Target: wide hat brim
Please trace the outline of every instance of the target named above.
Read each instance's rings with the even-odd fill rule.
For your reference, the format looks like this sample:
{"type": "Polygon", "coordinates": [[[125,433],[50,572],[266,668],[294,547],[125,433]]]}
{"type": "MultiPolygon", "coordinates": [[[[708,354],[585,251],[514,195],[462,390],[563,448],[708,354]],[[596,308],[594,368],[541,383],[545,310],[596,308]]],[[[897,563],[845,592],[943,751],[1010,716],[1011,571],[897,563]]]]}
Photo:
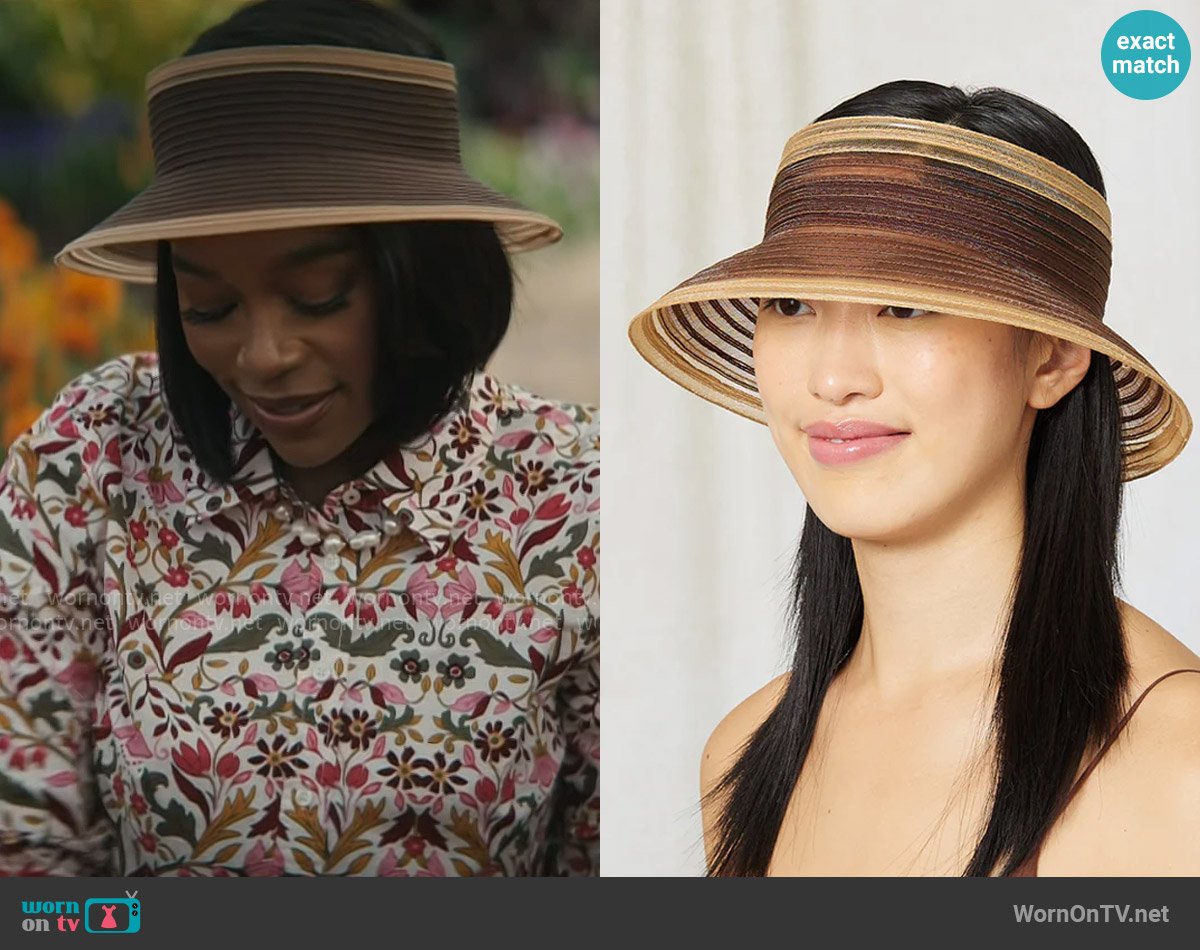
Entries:
{"type": "Polygon", "coordinates": [[[549,217],[533,212],[488,187],[454,164],[354,154],[339,157],[335,175],[324,160],[297,156],[226,163],[212,162],[187,166],[155,178],[143,191],[86,233],[70,242],[55,257],[55,262],[88,273],[139,283],[152,283],[156,280],[157,241],[298,227],[396,221],[440,220],[492,222],[508,252],[523,252],[550,244],[562,238],[562,228],[549,217]]]}
{"type": "Polygon", "coordinates": [[[757,422],[766,423],[754,375],[752,348],[759,299],[778,297],[912,307],[1022,327],[1073,342],[1109,357],[1118,394],[1126,482],[1152,473],[1176,457],[1190,438],[1193,423],[1184,402],[1143,355],[1106,324],[1064,313],[1050,314],[1029,309],[981,282],[968,295],[937,277],[954,269],[952,260],[939,260],[939,251],[919,236],[887,235],[887,239],[870,245],[892,256],[881,269],[879,261],[862,261],[863,236],[843,227],[804,235],[802,254],[796,251],[797,232],[784,232],[724,259],[690,277],[632,319],[627,334],[640,355],[670,379],[701,398],[757,422]],[[901,282],[880,281],[876,274],[901,270],[912,277],[901,282]]]}

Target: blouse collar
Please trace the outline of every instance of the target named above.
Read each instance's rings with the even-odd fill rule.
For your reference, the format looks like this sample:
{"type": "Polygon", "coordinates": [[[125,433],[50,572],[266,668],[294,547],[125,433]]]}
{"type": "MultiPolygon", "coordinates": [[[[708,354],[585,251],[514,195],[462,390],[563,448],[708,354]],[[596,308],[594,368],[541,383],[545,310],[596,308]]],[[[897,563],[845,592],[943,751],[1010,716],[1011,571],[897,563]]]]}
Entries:
{"type": "MultiPolygon", "coordinates": [[[[482,369],[473,374],[461,399],[412,445],[395,448],[362,475],[333,489],[325,499],[322,510],[328,517],[335,517],[338,508],[352,508],[362,513],[372,509],[382,514],[381,507],[438,550],[452,541],[452,531],[465,506],[473,484],[494,438],[498,383],[482,369]]],[[[230,409],[234,472],[229,484],[221,486],[201,471],[177,499],[186,526],[213,517],[241,503],[256,500],[269,504],[287,497],[294,498],[277,474],[269,445],[254,423],[232,403],[230,409]]]]}

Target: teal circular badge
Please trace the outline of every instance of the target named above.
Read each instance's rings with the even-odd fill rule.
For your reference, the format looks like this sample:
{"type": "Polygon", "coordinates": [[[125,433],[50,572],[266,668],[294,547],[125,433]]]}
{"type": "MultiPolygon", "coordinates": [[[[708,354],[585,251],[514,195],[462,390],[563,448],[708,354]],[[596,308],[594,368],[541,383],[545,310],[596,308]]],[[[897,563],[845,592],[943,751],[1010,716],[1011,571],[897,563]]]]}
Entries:
{"type": "Polygon", "coordinates": [[[1178,22],[1161,12],[1150,10],[1139,10],[1121,17],[1106,31],[1101,50],[1102,67],[1111,84],[1123,94],[1135,99],[1148,100],[1161,98],[1176,89],[1187,74],[1190,64],[1190,44],[1185,32],[1178,22]]]}

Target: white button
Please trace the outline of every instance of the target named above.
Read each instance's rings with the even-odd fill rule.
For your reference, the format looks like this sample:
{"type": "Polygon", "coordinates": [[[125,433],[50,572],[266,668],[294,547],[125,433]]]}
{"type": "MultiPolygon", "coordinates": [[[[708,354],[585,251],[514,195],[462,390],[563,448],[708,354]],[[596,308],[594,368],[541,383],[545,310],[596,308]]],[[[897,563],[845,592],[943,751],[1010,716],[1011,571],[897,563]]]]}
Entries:
{"type": "Polygon", "coordinates": [[[287,521],[291,518],[292,510],[290,506],[285,503],[281,503],[273,509],[273,514],[276,519],[282,522],[287,521]]]}
{"type": "Polygon", "coordinates": [[[296,801],[301,805],[306,806],[310,805],[314,802],[315,798],[311,791],[306,788],[302,788],[296,795],[296,801]]]}
{"type": "Polygon", "coordinates": [[[352,537],[349,542],[351,548],[356,551],[359,551],[372,546],[378,545],[381,540],[381,536],[379,532],[373,530],[369,530],[360,533],[352,537]]]}
{"type": "Polygon", "coordinates": [[[402,526],[399,520],[391,515],[383,519],[382,525],[383,533],[389,536],[396,536],[401,532],[402,526]]]}
{"type": "Polygon", "coordinates": [[[347,505],[357,505],[361,499],[361,496],[359,491],[353,488],[349,488],[344,491],[342,498],[343,503],[347,505]]]}
{"type": "Polygon", "coordinates": [[[328,556],[333,556],[338,554],[345,545],[344,539],[336,535],[327,535],[322,542],[322,550],[328,556]]]}
{"type": "Polygon", "coordinates": [[[309,525],[305,525],[299,532],[299,538],[304,545],[309,546],[316,544],[320,539],[320,534],[316,529],[309,525]]]}

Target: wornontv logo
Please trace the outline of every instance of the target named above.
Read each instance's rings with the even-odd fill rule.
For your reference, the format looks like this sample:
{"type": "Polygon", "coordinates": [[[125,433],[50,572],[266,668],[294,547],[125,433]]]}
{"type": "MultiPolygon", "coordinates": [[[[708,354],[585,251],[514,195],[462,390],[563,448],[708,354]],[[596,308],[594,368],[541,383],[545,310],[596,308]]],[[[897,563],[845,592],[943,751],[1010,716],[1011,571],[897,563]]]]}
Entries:
{"type": "Polygon", "coordinates": [[[138,933],[141,925],[141,907],[136,891],[127,893],[122,898],[92,898],[85,900],[81,909],[79,901],[22,900],[22,929],[26,932],[52,932],[102,934],[138,933]]]}

